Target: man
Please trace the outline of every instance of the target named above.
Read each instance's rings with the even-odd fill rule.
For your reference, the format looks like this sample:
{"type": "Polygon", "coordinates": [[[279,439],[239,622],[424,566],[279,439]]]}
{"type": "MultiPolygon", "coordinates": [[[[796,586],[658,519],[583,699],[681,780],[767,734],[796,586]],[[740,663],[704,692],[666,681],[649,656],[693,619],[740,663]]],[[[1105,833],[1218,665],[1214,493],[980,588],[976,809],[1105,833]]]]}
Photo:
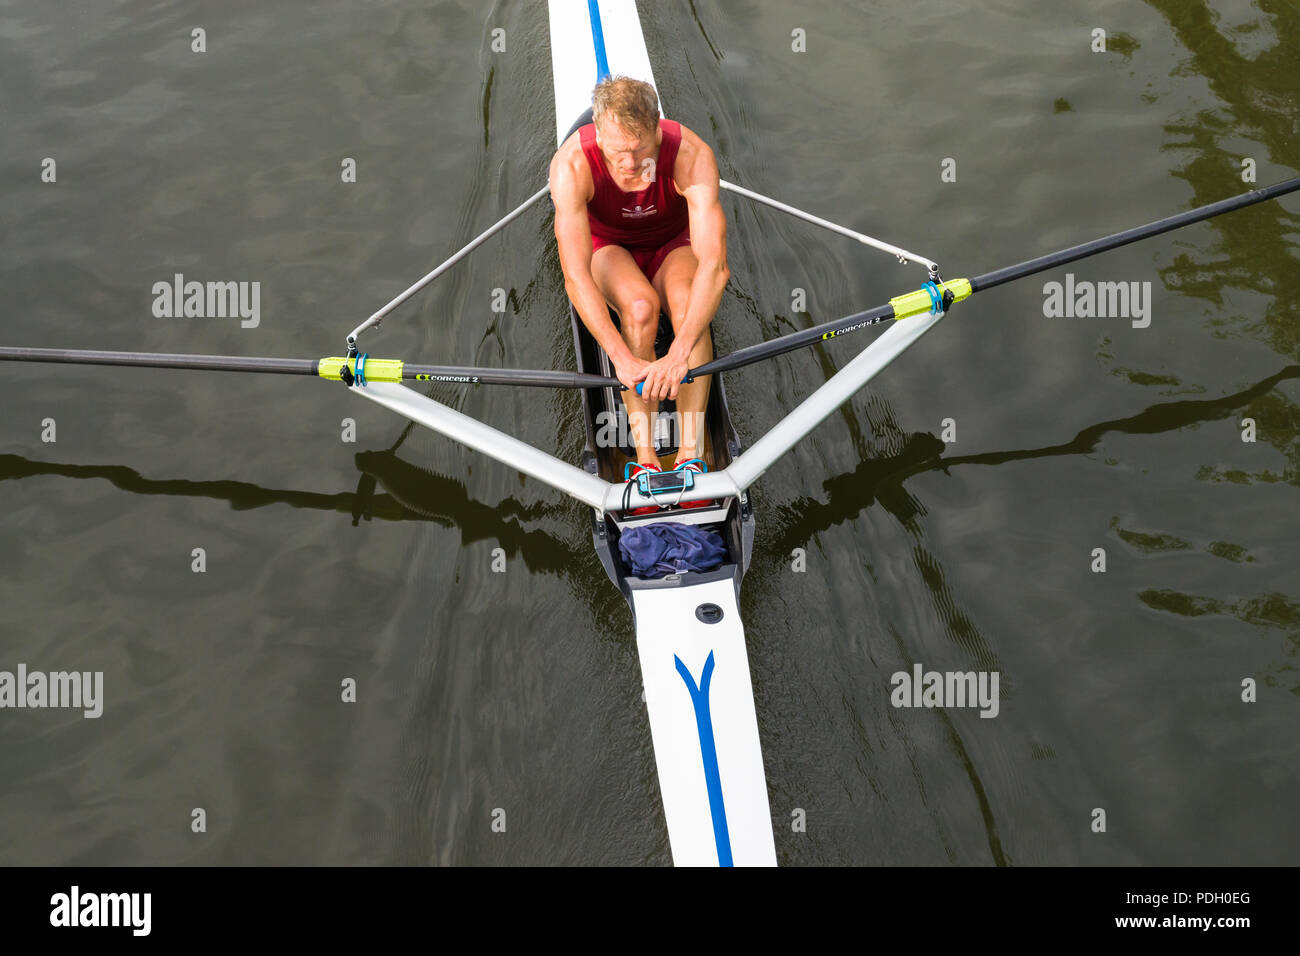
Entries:
{"type": "Polygon", "coordinates": [[[550,188],[555,207],[555,231],[568,294],[587,329],[611,360],[617,377],[628,389],[623,394],[637,455],[624,477],[633,478],[641,469],[660,470],[651,427],[660,399],[676,399],[682,428],[675,467],[703,471],[703,417],[710,388],[709,375],[680,385],[687,371],[713,358],[709,329],[730,274],[726,262],[726,219],[719,201],[719,176],[713,152],[697,135],[677,122],[659,119],[657,94],[649,84],[625,77],[608,77],[596,87],[593,98],[594,122],[578,130],[560,146],[550,165],[550,188]],[[667,312],[675,334],[666,356],[656,361],[654,346],[661,307],[667,312]],[[619,314],[619,325],[610,321],[607,304],[619,314]],[[643,381],[643,398],[635,393],[636,382],[643,381]]]}

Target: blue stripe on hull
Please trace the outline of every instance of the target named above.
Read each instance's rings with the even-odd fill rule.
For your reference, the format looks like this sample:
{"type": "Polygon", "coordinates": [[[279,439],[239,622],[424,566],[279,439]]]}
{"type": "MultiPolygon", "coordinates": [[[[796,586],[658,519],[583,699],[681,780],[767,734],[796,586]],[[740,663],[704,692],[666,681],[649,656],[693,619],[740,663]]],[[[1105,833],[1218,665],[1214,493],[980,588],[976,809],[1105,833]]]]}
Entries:
{"type": "Polygon", "coordinates": [[[610,72],[601,22],[598,0],[588,0],[589,14],[596,60],[597,72],[596,82],[599,83],[609,76],[610,72]]]}
{"type": "Polygon", "coordinates": [[[716,747],[712,724],[708,697],[714,665],[714,655],[711,650],[704,667],[698,688],[690,672],[680,658],[675,655],[676,668],[685,683],[694,708],[717,849],[719,866],[729,867],[734,865],[721,786],[716,747]]]}

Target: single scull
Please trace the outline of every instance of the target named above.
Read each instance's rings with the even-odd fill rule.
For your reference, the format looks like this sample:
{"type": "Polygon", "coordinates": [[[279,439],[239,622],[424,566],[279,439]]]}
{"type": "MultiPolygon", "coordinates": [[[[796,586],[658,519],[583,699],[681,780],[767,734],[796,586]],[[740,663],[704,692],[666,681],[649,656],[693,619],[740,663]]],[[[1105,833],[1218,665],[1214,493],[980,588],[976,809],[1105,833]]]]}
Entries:
{"type": "MultiPolygon", "coordinates": [[[[608,574],[627,599],[633,613],[646,702],[672,856],[676,865],[776,865],[776,855],[743,626],[738,606],[740,586],[753,548],[754,518],[747,494],[738,489],[720,499],[717,507],[669,510],[636,517],[596,507],[592,512],[594,546],[608,574]],[[663,520],[705,525],[722,534],[728,557],[718,569],[647,579],[633,575],[619,552],[618,539],[626,526],[663,520]]],[[[550,1],[549,10],[558,143],[590,121],[593,86],[612,72],[655,84],[634,0],[550,1]]],[[[616,387],[582,391],[587,440],[582,469],[614,485],[621,485],[625,463],[634,460],[635,450],[625,441],[600,441],[606,430],[626,436],[624,405],[616,387]]],[[[709,394],[704,455],[711,471],[725,470],[741,450],[731,421],[721,375],[714,375],[709,394]]],[[[610,362],[570,305],[578,374],[612,376],[610,362]]],[[[661,464],[669,470],[676,451],[673,402],[661,404],[661,464]]],[[[661,316],[658,355],[666,351],[672,332],[666,316],[661,316]]]]}
{"type": "MultiPolygon", "coordinates": [[[[647,518],[632,518],[621,471],[630,449],[600,438],[603,424],[623,407],[607,360],[570,307],[577,372],[407,365],[397,360],[370,359],[359,347],[360,336],[548,193],[545,187],[352,330],[343,358],[294,359],[0,347],[0,360],[310,375],[344,383],[353,394],[369,399],[570,495],[591,508],[593,541],[604,566],[632,609],[673,862],[694,865],[775,864],[776,856],[744,634],[738,607],[739,588],[753,549],[754,516],[746,491],[771,465],[941,320],[953,304],[985,289],[1300,190],[1299,177],[968,279],[942,280],[936,262],[727,182],[721,187],[927,268],[928,279],[921,289],[892,298],[887,304],[732,352],[689,372],[714,376],[707,416],[709,471],[675,497],[677,502],[713,500],[717,505],[688,510],[671,507],[647,518]],[[720,373],[891,320],[890,327],[743,453],[730,418],[720,373]],[[581,389],[587,441],[580,465],[569,463],[404,386],[407,380],[581,389]],[[650,580],[633,576],[619,554],[618,540],[630,526],[662,517],[711,526],[722,535],[727,557],[719,569],[650,580]]],[[[634,0],[549,0],[557,140],[562,141],[589,106],[592,87],[610,71],[655,83],[634,0]]],[[[649,497],[630,504],[661,503],[649,497]]]]}

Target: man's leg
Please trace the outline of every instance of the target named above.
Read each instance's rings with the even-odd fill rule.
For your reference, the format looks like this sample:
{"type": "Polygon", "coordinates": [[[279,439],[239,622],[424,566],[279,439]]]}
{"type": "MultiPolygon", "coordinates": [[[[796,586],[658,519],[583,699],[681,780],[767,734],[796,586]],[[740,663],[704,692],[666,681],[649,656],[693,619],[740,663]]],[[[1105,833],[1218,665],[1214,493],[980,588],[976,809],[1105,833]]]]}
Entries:
{"type": "MultiPolygon", "coordinates": [[[[698,268],[698,262],[690,246],[683,246],[669,252],[653,279],[653,286],[667,310],[675,332],[685,317],[692,282],[698,268]]],[[[680,420],[681,436],[676,463],[703,457],[705,435],[704,414],[709,394],[711,376],[700,376],[692,383],[680,385],[676,405],[680,420]]],[[[707,328],[690,353],[689,364],[693,369],[713,359],[711,336],[707,328]]]]}
{"type": "MultiPolygon", "coordinates": [[[[627,250],[618,246],[604,246],[593,254],[591,269],[593,278],[606,299],[619,313],[621,335],[634,356],[651,362],[655,361],[654,344],[659,322],[660,298],[627,250]]],[[[659,462],[654,450],[653,421],[658,408],[658,402],[647,402],[630,389],[622,393],[627,410],[638,462],[659,462]]]]}

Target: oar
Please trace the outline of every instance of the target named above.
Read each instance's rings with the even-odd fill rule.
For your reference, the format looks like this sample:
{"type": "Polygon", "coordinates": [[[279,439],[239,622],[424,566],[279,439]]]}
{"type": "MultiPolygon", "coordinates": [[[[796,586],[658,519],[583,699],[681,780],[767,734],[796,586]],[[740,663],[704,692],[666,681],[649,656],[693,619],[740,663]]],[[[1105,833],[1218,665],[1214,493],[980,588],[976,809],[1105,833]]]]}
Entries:
{"type": "MultiPolygon", "coordinates": [[[[1300,189],[1298,177],[1101,238],[968,279],[960,279],[938,283],[934,288],[952,293],[952,303],[977,292],[1226,213],[1277,198],[1300,189]]],[[[689,382],[695,377],[734,369],[893,319],[901,319],[932,311],[936,302],[928,282],[922,290],[896,297],[887,304],[737,350],[689,371],[684,381],[689,382]]]]}
{"type": "Polygon", "coordinates": [[[126,366],[301,375],[311,375],[333,380],[343,379],[342,369],[346,365],[351,376],[356,377],[358,360],[362,365],[362,377],[365,382],[398,382],[409,380],[465,384],[508,385],[572,388],[622,387],[618,380],[612,377],[558,370],[525,370],[407,364],[399,360],[367,358],[341,358],[302,359],[64,349],[0,347],[0,360],[87,365],[126,366]]]}
{"type": "MultiPolygon", "coordinates": [[[[890,320],[946,310],[954,303],[981,291],[1156,235],[1300,190],[1298,177],[968,279],[928,282],[922,289],[895,297],[887,304],[741,349],[689,371],[683,383],[700,376],[734,369],[890,320]]],[[[0,347],[0,360],[120,366],[132,366],[309,375],[346,380],[357,376],[357,363],[363,365],[359,380],[398,382],[405,380],[566,388],[624,387],[613,377],[554,370],[520,370],[446,366],[408,365],[399,360],[352,358],[293,359],[106,351],[0,347]]],[[[641,395],[642,382],[635,389],[641,395]]]]}

